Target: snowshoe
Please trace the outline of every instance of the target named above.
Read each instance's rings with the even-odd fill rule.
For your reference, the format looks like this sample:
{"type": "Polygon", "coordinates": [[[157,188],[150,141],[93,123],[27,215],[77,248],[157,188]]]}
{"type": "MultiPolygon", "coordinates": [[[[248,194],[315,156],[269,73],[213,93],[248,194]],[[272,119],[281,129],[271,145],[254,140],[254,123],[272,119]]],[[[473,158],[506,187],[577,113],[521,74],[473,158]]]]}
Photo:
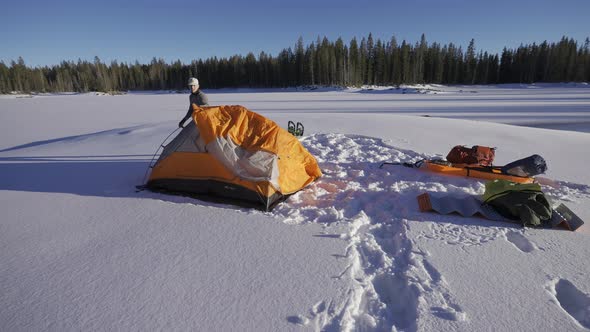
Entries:
{"type": "Polygon", "coordinates": [[[297,136],[296,133],[296,127],[294,122],[292,121],[288,121],[288,132],[295,136],[297,136]]]}
{"type": "Polygon", "coordinates": [[[304,127],[302,123],[301,122],[297,122],[295,133],[295,136],[303,136],[304,132],[304,127]]]}

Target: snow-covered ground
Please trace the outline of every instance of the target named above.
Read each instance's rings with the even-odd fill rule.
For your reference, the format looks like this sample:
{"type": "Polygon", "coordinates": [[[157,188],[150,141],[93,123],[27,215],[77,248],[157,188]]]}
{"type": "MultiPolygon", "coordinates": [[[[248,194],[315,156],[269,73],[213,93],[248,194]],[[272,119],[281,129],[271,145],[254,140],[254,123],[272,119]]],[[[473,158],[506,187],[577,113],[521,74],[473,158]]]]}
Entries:
{"type": "Polygon", "coordinates": [[[378,167],[382,161],[414,161],[425,157],[444,156],[454,144],[496,146],[496,165],[538,153],[546,159],[550,170],[544,176],[556,182],[542,188],[554,203],[563,202],[590,224],[590,87],[585,84],[540,85],[456,86],[413,86],[397,88],[252,90],[207,90],[211,104],[241,104],[286,126],[288,119],[305,124],[303,143],[318,160],[325,176],[268,213],[175,196],[135,191],[157,146],[173,131],[188,107],[188,94],[132,93],[116,96],[73,94],[0,97],[0,331],[128,330],[271,331],[281,330],[464,331],[484,330],[509,331],[583,330],[590,328],[590,228],[587,224],[576,232],[540,229],[523,229],[515,225],[481,219],[419,212],[416,196],[424,192],[457,196],[483,194],[484,182],[474,179],[446,177],[398,166],[378,167]]]}

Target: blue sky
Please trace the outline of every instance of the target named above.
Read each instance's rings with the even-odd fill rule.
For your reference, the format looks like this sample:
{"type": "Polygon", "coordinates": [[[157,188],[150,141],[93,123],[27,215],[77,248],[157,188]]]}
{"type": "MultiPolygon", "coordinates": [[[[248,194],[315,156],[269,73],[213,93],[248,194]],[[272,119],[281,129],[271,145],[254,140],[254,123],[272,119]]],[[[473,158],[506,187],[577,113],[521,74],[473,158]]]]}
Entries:
{"type": "Polygon", "coordinates": [[[21,55],[29,66],[55,65],[63,60],[92,59],[97,56],[104,61],[135,62],[148,63],[153,57],[162,58],[169,62],[179,59],[184,63],[213,56],[224,57],[252,52],[257,56],[262,50],[275,56],[284,48],[293,47],[300,35],[306,45],[324,35],[334,42],[340,36],[347,45],[354,36],[359,40],[370,34],[387,42],[394,34],[399,42],[404,40],[415,43],[424,32],[428,42],[451,43],[466,47],[471,38],[475,39],[476,50],[500,53],[503,47],[516,48],[522,43],[557,41],[564,35],[575,39],[581,44],[590,34],[590,0],[533,0],[517,1],[437,0],[396,1],[374,0],[321,0],[275,1],[265,0],[233,1],[221,0],[199,1],[140,1],[136,0],[74,1],[63,0],[51,1],[10,0],[0,5],[0,59],[7,64],[21,55]]]}

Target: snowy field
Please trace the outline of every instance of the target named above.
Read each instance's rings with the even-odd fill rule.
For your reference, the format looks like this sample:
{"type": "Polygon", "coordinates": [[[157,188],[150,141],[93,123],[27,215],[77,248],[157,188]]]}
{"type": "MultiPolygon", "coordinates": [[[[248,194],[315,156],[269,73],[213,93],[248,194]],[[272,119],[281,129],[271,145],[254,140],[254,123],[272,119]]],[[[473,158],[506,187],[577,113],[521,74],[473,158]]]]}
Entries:
{"type": "Polygon", "coordinates": [[[144,331],[149,330],[238,331],[482,331],[573,331],[590,329],[590,153],[590,86],[585,84],[554,85],[436,86],[361,89],[275,90],[206,90],[211,104],[241,104],[286,127],[288,119],[305,124],[305,136],[300,140],[317,159],[325,176],[268,213],[151,192],[135,192],[135,185],[142,183],[147,165],[161,142],[173,131],[188,108],[188,94],[134,93],[117,96],[86,94],[0,96],[0,331],[144,331]],[[576,232],[529,228],[477,218],[419,212],[416,197],[422,193],[461,195],[483,195],[485,182],[469,178],[447,177],[398,166],[379,168],[382,161],[402,162],[443,156],[457,144],[497,146],[495,163],[501,165],[537,153],[545,158],[550,170],[543,176],[553,181],[542,189],[554,203],[564,203],[588,223],[576,232]]]}

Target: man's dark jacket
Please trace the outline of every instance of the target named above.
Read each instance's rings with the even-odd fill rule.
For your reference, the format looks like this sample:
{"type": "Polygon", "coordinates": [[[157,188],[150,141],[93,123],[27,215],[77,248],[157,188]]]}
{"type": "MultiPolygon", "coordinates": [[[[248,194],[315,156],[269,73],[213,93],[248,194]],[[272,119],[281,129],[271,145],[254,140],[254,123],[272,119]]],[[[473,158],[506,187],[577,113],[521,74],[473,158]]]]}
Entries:
{"type": "Polygon", "coordinates": [[[208,99],[206,95],[199,89],[196,93],[191,93],[189,97],[189,101],[190,101],[188,110],[186,114],[179,124],[182,128],[183,123],[190,118],[193,112],[192,104],[196,104],[198,106],[208,106],[208,99]]]}

